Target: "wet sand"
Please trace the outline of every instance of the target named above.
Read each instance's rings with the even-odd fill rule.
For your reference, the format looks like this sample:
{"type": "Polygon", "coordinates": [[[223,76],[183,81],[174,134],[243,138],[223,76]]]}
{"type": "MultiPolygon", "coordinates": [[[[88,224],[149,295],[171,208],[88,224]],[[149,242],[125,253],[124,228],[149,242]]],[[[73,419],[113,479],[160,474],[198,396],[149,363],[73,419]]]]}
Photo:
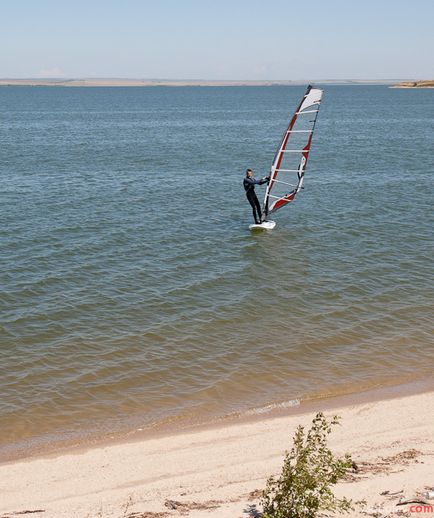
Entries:
{"type": "MultiPolygon", "coordinates": [[[[231,424],[161,437],[114,444],[53,456],[8,463],[0,466],[1,493],[0,516],[4,517],[25,511],[37,511],[32,516],[55,517],[136,517],[157,518],[184,515],[193,518],[205,517],[234,518],[245,516],[259,504],[259,494],[268,476],[279,471],[285,449],[290,447],[292,434],[298,424],[308,425],[320,404],[302,413],[293,413],[231,424]]],[[[338,405],[326,411],[326,415],[339,414],[343,423],[331,435],[331,446],[337,454],[351,453],[359,469],[337,486],[335,493],[359,500],[366,499],[368,507],[353,512],[350,516],[374,516],[378,506],[381,515],[396,516],[399,510],[411,512],[410,505],[396,506],[401,497],[410,498],[434,484],[434,391],[396,397],[372,401],[367,398],[358,402],[338,405]]]]}

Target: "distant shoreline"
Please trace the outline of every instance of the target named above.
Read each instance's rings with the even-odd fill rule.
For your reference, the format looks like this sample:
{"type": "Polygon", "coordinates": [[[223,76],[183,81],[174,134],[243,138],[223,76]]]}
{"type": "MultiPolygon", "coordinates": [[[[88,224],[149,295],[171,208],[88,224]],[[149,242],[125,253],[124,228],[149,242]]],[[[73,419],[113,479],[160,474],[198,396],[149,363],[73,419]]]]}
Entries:
{"type": "Polygon", "coordinates": [[[422,80],[420,81],[405,81],[392,86],[390,87],[393,88],[434,88],[434,80],[422,80]]]}
{"type": "Polygon", "coordinates": [[[305,85],[311,82],[318,84],[353,85],[391,85],[396,84],[397,80],[332,80],[334,79],[312,81],[306,80],[297,80],[293,81],[287,80],[170,80],[148,79],[128,79],[106,78],[79,78],[63,79],[59,78],[41,79],[30,78],[28,79],[0,79],[0,86],[50,86],[73,87],[146,87],[165,86],[169,87],[190,86],[296,86],[305,85]]]}

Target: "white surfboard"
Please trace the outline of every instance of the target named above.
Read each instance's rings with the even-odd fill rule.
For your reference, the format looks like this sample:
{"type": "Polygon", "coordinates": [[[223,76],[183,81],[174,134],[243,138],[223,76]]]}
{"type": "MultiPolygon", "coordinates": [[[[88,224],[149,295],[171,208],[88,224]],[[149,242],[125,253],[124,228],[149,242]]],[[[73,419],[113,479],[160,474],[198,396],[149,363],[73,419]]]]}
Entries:
{"type": "Polygon", "coordinates": [[[249,229],[253,231],[256,230],[271,230],[276,226],[276,222],[274,221],[268,220],[270,221],[265,221],[260,224],[251,224],[249,227],[249,229]]]}

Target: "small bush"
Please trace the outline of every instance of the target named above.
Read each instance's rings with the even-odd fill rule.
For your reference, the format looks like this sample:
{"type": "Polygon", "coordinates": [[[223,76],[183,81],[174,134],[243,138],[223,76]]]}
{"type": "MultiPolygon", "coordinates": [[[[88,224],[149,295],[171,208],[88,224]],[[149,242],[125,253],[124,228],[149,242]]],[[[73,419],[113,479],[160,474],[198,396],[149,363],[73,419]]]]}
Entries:
{"type": "Polygon", "coordinates": [[[272,477],[268,479],[261,501],[264,510],[263,518],[313,518],[321,511],[332,511],[347,512],[351,510],[353,502],[345,498],[337,499],[330,488],[340,480],[352,465],[352,459],[348,454],[343,458],[336,458],[327,446],[327,438],[333,428],[340,421],[336,415],[329,422],[322,413],[318,413],[313,420],[311,428],[305,433],[304,427],[300,426],[296,430],[291,451],[286,453],[281,474],[278,478],[272,477]]]}

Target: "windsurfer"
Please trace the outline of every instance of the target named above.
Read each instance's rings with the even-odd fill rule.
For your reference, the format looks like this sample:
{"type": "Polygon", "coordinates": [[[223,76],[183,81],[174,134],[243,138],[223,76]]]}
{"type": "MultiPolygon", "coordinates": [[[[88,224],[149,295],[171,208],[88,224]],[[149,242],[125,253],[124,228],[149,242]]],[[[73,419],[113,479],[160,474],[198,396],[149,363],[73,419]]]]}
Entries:
{"type": "Polygon", "coordinates": [[[253,216],[256,224],[262,223],[262,213],[260,204],[255,192],[255,185],[261,185],[268,182],[270,178],[269,176],[264,177],[257,181],[253,176],[253,171],[247,168],[245,177],[243,181],[243,185],[246,193],[247,198],[252,208],[253,212],[253,216]]]}

